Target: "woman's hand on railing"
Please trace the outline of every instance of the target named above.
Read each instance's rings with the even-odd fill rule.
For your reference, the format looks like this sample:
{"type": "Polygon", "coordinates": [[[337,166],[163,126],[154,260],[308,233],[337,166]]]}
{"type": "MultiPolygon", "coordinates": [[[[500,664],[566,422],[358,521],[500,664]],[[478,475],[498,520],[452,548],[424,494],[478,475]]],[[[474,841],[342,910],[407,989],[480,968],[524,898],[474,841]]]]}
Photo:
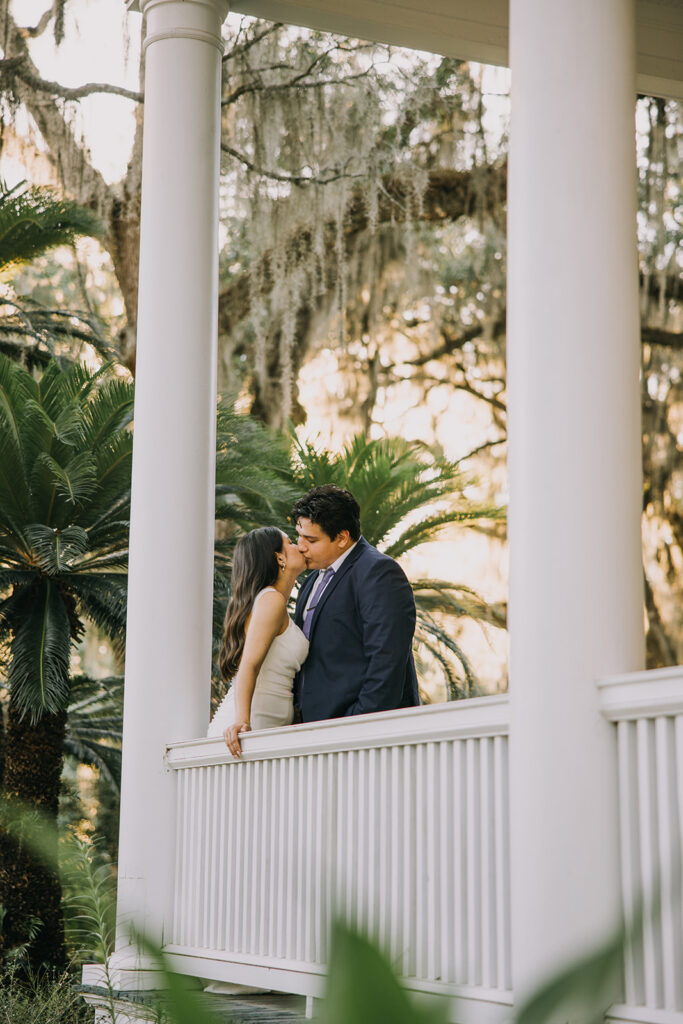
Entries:
{"type": "Polygon", "coordinates": [[[237,758],[241,757],[241,746],[238,738],[240,733],[251,731],[250,721],[236,721],[235,724],[228,726],[225,730],[223,735],[227,746],[231,754],[237,758]]]}

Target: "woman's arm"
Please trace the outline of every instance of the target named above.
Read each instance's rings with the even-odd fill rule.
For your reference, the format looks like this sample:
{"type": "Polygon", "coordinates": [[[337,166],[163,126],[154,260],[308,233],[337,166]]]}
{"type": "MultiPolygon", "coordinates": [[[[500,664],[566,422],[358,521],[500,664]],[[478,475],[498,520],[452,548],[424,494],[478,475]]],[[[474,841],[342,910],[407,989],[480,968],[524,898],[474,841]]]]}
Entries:
{"type": "Polygon", "coordinates": [[[287,602],[281,594],[274,590],[265,592],[254,605],[247,627],[244,647],[238,670],[232,684],[235,691],[235,723],[224,730],[224,737],[231,754],[236,757],[241,756],[241,748],[238,737],[241,732],[250,731],[250,717],[252,700],[258,673],[274,638],[281,632],[287,602]]]}

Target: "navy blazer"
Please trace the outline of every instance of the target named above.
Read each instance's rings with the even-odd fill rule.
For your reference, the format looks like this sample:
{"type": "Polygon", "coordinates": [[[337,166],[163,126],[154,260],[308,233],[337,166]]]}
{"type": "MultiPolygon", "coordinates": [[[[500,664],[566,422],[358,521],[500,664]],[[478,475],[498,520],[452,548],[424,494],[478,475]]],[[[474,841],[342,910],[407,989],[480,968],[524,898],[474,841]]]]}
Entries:
{"type": "MultiPolygon", "coordinates": [[[[306,722],[419,705],[417,680],[412,651],[416,614],[413,592],[405,574],[396,561],[380,552],[361,537],[325,588],[312,618],[309,654],[295,681],[294,700],[306,722]]],[[[314,572],[305,580],[296,602],[295,621],[302,628],[305,606],[318,574],[314,572]]]]}

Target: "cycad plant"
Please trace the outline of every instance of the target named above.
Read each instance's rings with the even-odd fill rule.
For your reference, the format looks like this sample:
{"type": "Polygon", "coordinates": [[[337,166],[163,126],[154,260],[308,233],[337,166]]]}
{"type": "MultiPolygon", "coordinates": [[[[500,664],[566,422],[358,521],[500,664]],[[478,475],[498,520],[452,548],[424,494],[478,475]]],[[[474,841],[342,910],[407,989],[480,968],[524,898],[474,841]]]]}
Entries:
{"type": "MultiPolygon", "coordinates": [[[[373,441],[358,433],[339,453],[318,449],[312,444],[295,443],[295,481],[300,493],[320,484],[333,483],[349,489],[360,503],[363,537],[390,556],[398,558],[420,545],[434,540],[445,527],[455,524],[466,525],[503,517],[504,513],[500,508],[473,505],[462,493],[467,482],[457,464],[448,460],[435,449],[420,442],[410,442],[392,436],[373,441]]],[[[412,579],[417,611],[415,646],[420,668],[430,657],[443,670],[449,699],[476,694],[476,678],[468,658],[448,628],[454,619],[465,616],[501,628],[505,626],[505,617],[501,609],[488,604],[469,587],[454,582],[436,579],[412,579]]]]}
{"type": "MultiPolygon", "coordinates": [[[[4,279],[19,268],[58,246],[73,245],[76,239],[83,236],[98,237],[103,233],[102,223],[92,211],[73,202],[59,197],[50,188],[27,185],[24,181],[9,189],[0,179],[0,276],[4,279]]],[[[59,342],[88,342],[103,354],[108,352],[103,326],[95,316],[88,312],[46,308],[34,301],[5,294],[0,297],[0,352],[20,361],[30,369],[36,366],[45,366],[56,352],[59,342]]]]}
{"type": "MultiPolygon", "coordinates": [[[[66,732],[66,712],[71,692],[70,653],[89,618],[117,645],[123,643],[126,605],[126,580],[132,441],[133,388],[107,366],[94,373],[77,364],[65,372],[53,361],[38,380],[20,366],[0,354],[0,637],[9,693],[3,790],[6,797],[40,810],[55,821],[66,732]]],[[[61,962],[64,954],[59,882],[5,832],[0,833],[0,900],[5,912],[2,942],[9,949],[22,942],[27,921],[38,917],[42,924],[29,949],[31,964],[61,962]]]]}
{"type": "Polygon", "coordinates": [[[216,533],[214,560],[213,648],[213,673],[215,686],[222,689],[217,661],[220,646],[224,615],[230,592],[229,582],[235,543],[247,531],[265,525],[276,525],[286,530],[291,527],[289,513],[298,493],[292,472],[291,445],[288,438],[268,428],[250,416],[236,413],[233,398],[227,397],[219,402],[217,418],[216,491],[215,505],[216,533]]]}
{"type": "Polygon", "coordinates": [[[112,676],[96,679],[82,674],[71,679],[64,748],[65,755],[78,764],[86,764],[96,766],[100,776],[118,797],[120,787],[121,767],[121,746],[123,699],[123,676],[112,676]]]}

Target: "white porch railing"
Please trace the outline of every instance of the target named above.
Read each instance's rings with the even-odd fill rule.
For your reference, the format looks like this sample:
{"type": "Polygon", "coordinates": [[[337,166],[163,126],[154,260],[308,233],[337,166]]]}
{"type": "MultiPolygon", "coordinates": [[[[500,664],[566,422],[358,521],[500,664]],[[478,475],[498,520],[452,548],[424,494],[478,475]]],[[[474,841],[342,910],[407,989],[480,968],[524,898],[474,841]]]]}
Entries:
{"type": "Polygon", "coordinates": [[[368,932],[387,951],[410,988],[459,997],[459,1019],[490,1021],[509,1016],[511,975],[507,762],[508,704],[503,695],[251,734],[244,739],[242,762],[233,761],[221,739],[176,743],[168,748],[168,766],[177,773],[177,840],[175,854],[175,907],[167,947],[180,970],[203,977],[319,996],[322,991],[331,921],[338,915],[368,932]]]}
{"type": "Polygon", "coordinates": [[[623,907],[627,921],[632,918],[636,901],[642,892],[647,909],[659,904],[661,913],[646,912],[641,931],[624,958],[625,1004],[612,1007],[609,1016],[613,1020],[648,1022],[663,1024],[683,1021],[683,917],[681,905],[681,847],[683,840],[683,666],[608,679],[600,684],[602,712],[617,726],[621,869],[623,907]]]}

